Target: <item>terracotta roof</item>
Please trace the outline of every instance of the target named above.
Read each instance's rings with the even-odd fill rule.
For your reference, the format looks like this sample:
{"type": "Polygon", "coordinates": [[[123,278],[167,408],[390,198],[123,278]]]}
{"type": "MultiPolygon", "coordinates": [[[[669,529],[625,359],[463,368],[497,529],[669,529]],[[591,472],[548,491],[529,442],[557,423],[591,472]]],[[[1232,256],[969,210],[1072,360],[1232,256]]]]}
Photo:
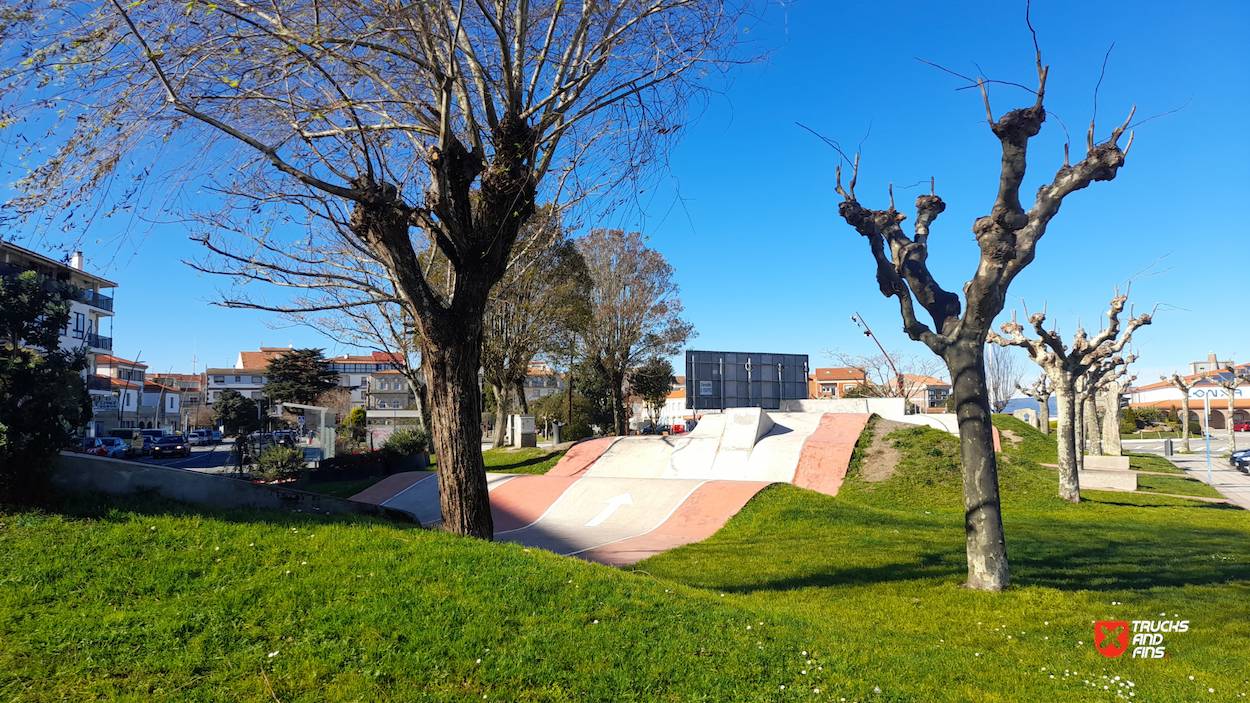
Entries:
{"type": "Polygon", "coordinates": [[[119,358],[109,355],[100,355],[96,358],[98,366],[101,363],[106,365],[119,364],[129,365],[139,368],[148,368],[148,366],[144,364],[119,358]]]}
{"type": "Polygon", "coordinates": [[[684,388],[673,390],[668,394],[667,399],[682,399],[686,397],[685,389],[684,388]]]}
{"type": "Polygon", "coordinates": [[[137,389],[141,387],[138,384],[123,380],[109,377],[112,387],[136,388],[137,389]]]}
{"type": "Polygon", "coordinates": [[[279,357],[288,352],[293,350],[289,348],[269,348],[261,347],[259,351],[241,351],[239,355],[241,366],[238,368],[247,369],[266,368],[269,361],[279,357]]]}
{"type": "Polygon", "coordinates": [[[374,361],[378,363],[386,363],[399,364],[400,362],[398,355],[385,352],[378,352],[376,351],[371,353],[371,356],[374,361]]]}
{"type": "MultiPolygon", "coordinates": [[[[144,387],[146,392],[149,388],[162,389],[166,391],[177,393],[181,393],[181,390],[150,381],[146,381],[144,387]]],[[[151,392],[159,392],[159,390],[155,390],[151,392]]]]}
{"type": "Polygon", "coordinates": [[[863,370],[850,367],[831,367],[827,368],[819,368],[813,369],[812,380],[825,381],[831,381],[854,380],[859,381],[865,379],[865,374],[863,370]]]}
{"type": "Polygon", "coordinates": [[[394,369],[387,369],[385,370],[372,372],[372,375],[388,374],[397,374],[402,375],[401,371],[394,369]]]}
{"type": "MultiPolygon", "coordinates": [[[[1148,390],[1152,390],[1165,387],[1175,387],[1170,382],[1164,381],[1160,381],[1141,386],[1133,386],[1124,392],[1138,392],[1148,390]]],[[[1181,377],[1188,383],[1192,383],[1205,386],[1218,385],[1211,382],[1206,382],[1202,381],[1203,374],[1189,374],[1181,377]]],[[[1237,364],[1232,367],[1239,371],[1250,371],[1250,364],[1237,364]]],[[[1213,374],[1219,376],[1226,372],[1222,370],[1213,374]]]]}
{"type": "Polygon", "coordinates": [[[933,377],[910,374],[902,374],[906,383],[915,386],[950,386],[949,382],[933,377]]]}

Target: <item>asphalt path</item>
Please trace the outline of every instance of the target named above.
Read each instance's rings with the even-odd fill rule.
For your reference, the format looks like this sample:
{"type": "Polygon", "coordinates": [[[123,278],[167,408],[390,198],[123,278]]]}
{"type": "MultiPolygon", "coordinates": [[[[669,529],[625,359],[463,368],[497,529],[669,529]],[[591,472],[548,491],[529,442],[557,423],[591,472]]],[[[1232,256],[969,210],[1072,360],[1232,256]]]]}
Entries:
{"type": "MultiPolygon", "coordinates": [[[[1125,450],[1135,452],[1163,455],[1165,439],[1126,439],[1121,441],[1125,450]]],[[[1210,450],[1213,457],[1222,457],[1228,450],[1227,432],[1223,430],[1214,430],[1210,440],[1210,450]]],[[[1190,450],[1196,454],[1205,454],[1207,450],[1207,441],[1205,437],[1197,436],[1190,436],[1190,450]]],[[[1238,449],[1250,448],[1250,433],[1238,431],[1235,435],[1236,445],[1238,449]]],[[[1172,438],[1174,452],[1181,452],[1181,440],[1177,438],[1172,438]]]]}

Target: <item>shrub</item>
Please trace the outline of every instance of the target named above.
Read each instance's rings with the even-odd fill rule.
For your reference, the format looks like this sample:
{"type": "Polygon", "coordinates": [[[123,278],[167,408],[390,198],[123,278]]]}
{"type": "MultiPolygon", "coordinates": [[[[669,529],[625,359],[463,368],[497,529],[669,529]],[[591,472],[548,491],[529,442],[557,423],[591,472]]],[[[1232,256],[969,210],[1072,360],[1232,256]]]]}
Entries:
{"type": "Polygon", "coordinates": [[[1189,421],[1189,430],[1191,435],[1203,435],[1202,427],[1200,423],[1196,421],[1189,421]]]}
{"type": "Polygon", "coordinates": [[[294,478],[304,469],[305,465],[303,450],[282,446],[272,446],[261,452],[255,470],[256,477],[266,481],[273,481],[294,478]]]}
{"type": "Polygon", "coordinates": [[[1128,408],[1123,411],[1120,421],[1120,434],[1130,434],[1136,432],[1138,428],[1137,417],[1137,413],[1134,409],[1128,408]]]}
{"type": "Polygon", "coordinates": [[[430,443],[430,437],[428,432],[425,428],[417,427],[392,434],[381,447],[386,457],[406,457],[415,455],[428,450],[430,443]]]}

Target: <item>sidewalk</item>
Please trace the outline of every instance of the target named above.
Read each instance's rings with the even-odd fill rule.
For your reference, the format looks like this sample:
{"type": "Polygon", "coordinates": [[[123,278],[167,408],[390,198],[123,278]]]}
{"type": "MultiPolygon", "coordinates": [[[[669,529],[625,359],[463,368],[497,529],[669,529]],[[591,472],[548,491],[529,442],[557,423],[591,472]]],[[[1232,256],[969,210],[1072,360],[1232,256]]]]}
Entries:
{"type": "MultiPolygon", "coordinates": [[[[1212,456],[1210,462],[1211,486],[1234,503],[1245,509],[1250,510],[1250,477],[1234,469],[1227,463],[1227,459],[1212,456]]],[[[1166,458],[1189,475],[1207,484],[1207,459],[1205,453],[1192,455],[1174,455],[1166,458]]]]}

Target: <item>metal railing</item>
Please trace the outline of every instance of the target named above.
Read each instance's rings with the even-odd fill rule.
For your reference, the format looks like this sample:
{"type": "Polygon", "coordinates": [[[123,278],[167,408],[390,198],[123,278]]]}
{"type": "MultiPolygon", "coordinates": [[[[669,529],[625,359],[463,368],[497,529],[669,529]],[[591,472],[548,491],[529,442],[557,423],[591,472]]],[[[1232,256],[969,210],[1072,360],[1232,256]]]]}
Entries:
{"type": "MultiPolygon", "coordinates": [[[[44,274],[36,272],[41,280],[46,282],[59,289],[69,298],[100,309],[113,312],[114,302],[112,297],[103,295],[95,291],[82,288],[69,283],[55,280],[44,274]]],[[[0,263],[0,276],[16,276],[31,269],[12,263],[0,263]]]]}
{"type": "Polygon", "coordinates": [[[102,349],[108,351],[112,351],[112,339],[109,337],[105,337],[92,333],[85,334],[85,341],[88,346],[95,349],[102,349]]]}
{"type": "Polygon", "coordinates": [[[88,391],[104,391],[111,392],[111,378],[94,375],[88,375],[86,379],[86,384],[88,391]]]}

